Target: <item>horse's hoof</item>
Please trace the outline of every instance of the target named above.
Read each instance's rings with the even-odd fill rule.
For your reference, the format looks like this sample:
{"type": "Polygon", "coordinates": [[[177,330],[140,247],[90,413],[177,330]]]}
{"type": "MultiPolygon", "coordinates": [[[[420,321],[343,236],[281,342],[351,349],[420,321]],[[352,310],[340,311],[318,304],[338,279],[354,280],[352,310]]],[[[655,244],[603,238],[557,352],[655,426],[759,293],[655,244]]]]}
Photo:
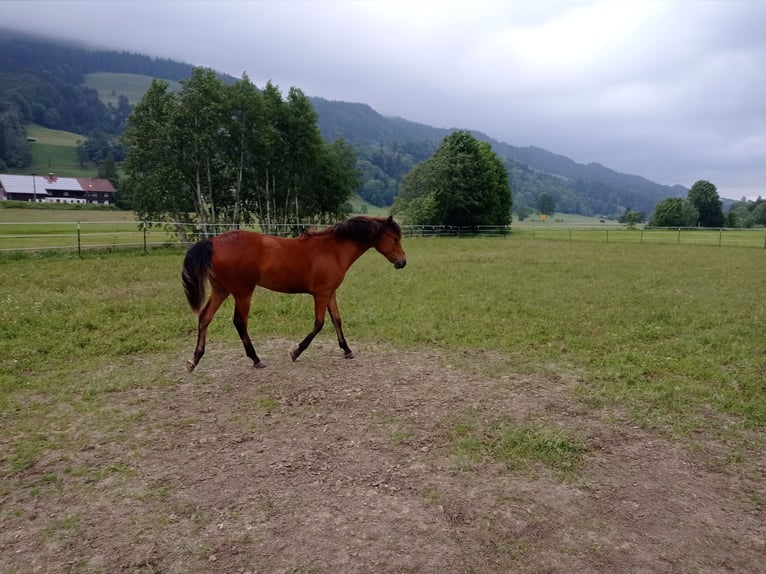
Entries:
{"type": "Polygon", "coordinates": [[[296,350],[290,352],[290,356],[293,362],[295,362],[299,356],[300,354],[300,352],[296,350]]]}
{"type": "Polygon", "coordinates": [[[344,358],[347,359],[351,359],[355,358],[354,353],[350,351],[346,353],[344,353],[344,358]]]}
{"type": "Polygon", "coordinates": [[[254,363],[254,368],[258,369],[262,369],[267,367],[267,366],[263,361],[259,361],[256,363],[254,363]]]}
{"type": "Polygon", "coordinates": [[[189,373],[193,372],[194,368],[195,370],[196,365],[193,360],[187,360],[186,368],[189,373]]]}

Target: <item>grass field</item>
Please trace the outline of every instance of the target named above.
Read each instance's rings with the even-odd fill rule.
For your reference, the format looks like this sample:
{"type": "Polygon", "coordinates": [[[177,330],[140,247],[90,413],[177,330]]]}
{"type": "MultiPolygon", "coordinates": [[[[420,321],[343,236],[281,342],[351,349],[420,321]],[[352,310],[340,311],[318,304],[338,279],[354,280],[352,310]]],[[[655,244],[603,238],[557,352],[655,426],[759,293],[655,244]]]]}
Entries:
{"type": "MultiPolygon", "coordinates": [[[[596,244],[499,239],[426,239],[409,241],[410,261],[407,272],[390,279],[372,255],[352,270],[342,292],[349,331],[405,347],[498,351],[518,370],[582,373],[588,382],[581,387],[581,396],[596,405],[616,401],[632,411],[638,420],[687,433],[701,425],[717,427],[722,420],[708,416],[711,411],[751,428],[766,424],[766,394],[764,388],[766,307],[762,295],[766,286],[766,262],[762,251],[662,245],[596,244]]],[[[150,353],[190,346],[192,324],[179,294],[178,273],[182,251],[174,250],[145,257],[127,254],[93,255],[76,261],[64,256],[2,261],[3,337],[6,346],[2,390],[6,402],[19,392],[65,392],[76,385],[83,368],[99,368],[99,363],[131,353],[150,353]],[[43,355],[56,367],[51,373],[39,361],[43,355]],[[55,389],[48,387],[51,375],[56,380],[55,389]],[[76,368],[67,375],[67,364],[76,368]]],[[[261,292],[255,306],[257,335],[297,336],[306,323],[307,303],[301,299],[261,292]]],[[[218,335],[237,345],[228,321],[221,320],[218,335]]]]}
{"type": "Polygon", "coordinates": [[[69,132],[47,129],[35,124],[25,124],[27,136],[36,140],[31,144],[32,154],[32,164],[22,170],[9,170],[9,173],[29,174],[34,173],[41,175],[52,173],[64,177],[96,177],[96,172],[95,168],[85,169],[81,168],[77,162],[76,147],[78,141],[83,141],[85,137],[69,132]]]}
{"type": "Polygon", "coordinates": [[[210,571],[275,571],[336,572],[341,559],[349,571],[475,571],[488,572],[650,572],[659,563],[673,563],[678,571],[760,572],[764,548],[766,496],[762,480],[766,422],[766,263],[763,250],[689,245],[544,241],[514,235],[506,238],[408,238],[408,267],[397,272],[374,251],[353,265],[337,296],[347,337],[358,358],[342,360],[329,322],[300,360],[292,364],[285,354],[312,326],[311,298],[256,290],[249,332],[269,368],[252,370],[231,324],[232,304],[227,300],[208,330],[208,352],[192,376],[183,371],[196,339],[196,324],[180,287],[181,249],[66,255],[0,256],[0,554],[9,572],[210,571]]]}
{"type": "MultiPolygon", "coordinates": [[[[117,105],[119,95],[125,95],[131,105],[135,105],[144,95],[151,85],[152,78],[147,76],[130,74],[104,73],[103,72],[86,74],[85,85],[96,90],[103,103],[117,105]]],[[[168,81],[171,91],[179,91],[181,86],[178,82],[168,81]]]]}

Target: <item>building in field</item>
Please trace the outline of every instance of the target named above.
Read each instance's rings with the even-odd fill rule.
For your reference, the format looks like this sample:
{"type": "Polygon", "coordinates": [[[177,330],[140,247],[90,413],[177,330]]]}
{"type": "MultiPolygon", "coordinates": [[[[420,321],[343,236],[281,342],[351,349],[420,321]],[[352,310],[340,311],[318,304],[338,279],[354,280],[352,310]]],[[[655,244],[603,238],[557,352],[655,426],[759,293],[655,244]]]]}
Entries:
{"type": "Polygon", "coordinates": [[[44,176],[0,174],[0,200],[8,200],[49,203],[68,203],[113,205],[116,200],[116,191],[110,182],[106,179],[86,178],[74,178],[60,177],[50,174],[44,176]]]}

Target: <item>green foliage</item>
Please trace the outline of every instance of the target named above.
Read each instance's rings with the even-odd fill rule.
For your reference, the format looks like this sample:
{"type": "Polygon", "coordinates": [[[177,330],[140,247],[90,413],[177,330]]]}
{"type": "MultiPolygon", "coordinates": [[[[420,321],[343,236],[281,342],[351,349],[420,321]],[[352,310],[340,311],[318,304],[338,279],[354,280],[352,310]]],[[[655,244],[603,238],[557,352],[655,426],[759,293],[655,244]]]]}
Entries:
{"type": "Polygon", "coordinates": [[[267,228],[270,224],[333,220],[343,216],[345,206],[357,184],[353,156],[348,146],[339,141],[329,144],[323,142],[316,126],[317,116],[307,97],[298,88],[291,88],[285,101],[277,87],[269,84],[259,92],[247,77],[230,85],[224,85],[211,70],[195,68],[190,79],[183,82],[180,93],[172,94],[166,82],[154,82],[129,119],[125,140],[129,150],[125,167],[127,196],[141,218],[160,220],[166,218],[177,223],[185,223],[192,217],[199,223],[210,227],[220,223],[246,223],[256,219],[267,228]]]}
{"type": "Polygon", "coordinates": [[[750,228],[754,226],[766,226],[766,200],[759,197],[754,201],[748,200],[744,198],[740,201],[733,204],[726,215],[725,220],[726,227],[744,228],[750,228]]]}
{"type": "Polygon", "coordinates": [[[650,225],[658,227],[691,227],[695,225],[699,217],[698,212],[688,200],[681,198],[674,197],[662,200],[656,207],[650,221],[650,225]]]}
{"type": "MultiPolygon", "coordinates": [[[[102,102],[96,89],[86,84],[86,75],[93,72],[109,72],[135,74],[177,81],[188,77],[192,69],[190,65],[163,59],[116,51],[100,51],[30,36],[5,35],[0,32],[0,108],[9,107],[16,109],[24,122],[32,122],[49,128],[85,134],[97,128],[108,134],[121,133],[131,108],[128,100],[122,101],[116,92],[111,103],[102,102]]],[[[101,87],[96,80],[95,87],[101,87]]]]}
{"type": "Polygon", "coordinates": [[[168,84],[156,79],[131,116],[124,139],[128,152],[124,166],[125,176],[122,189],[127,201],[133,206],[138,219],[162,220],[166,213],[172,213],[172,219],[178,222],[185,222],[186,214],[194,211],[194,205],[186,193],[174,157],[176,152],[172,122],[177,113],[177,101],[168,90],[168,84]]]}
{"type": "Polygon", "coordinates": [[[542,193],[538,198],[536,206],[538,211],[542,214],[550,216],[554,214],[555,210],[555,203],[553,199],[550,195],[546,193],[542,193]]]}
{"type": "Polygon", "coordinates": [[[627,224],[628,227],[632,228],[637,224],[645,221],[645,214],[642,212],[635,211],[627,207],[624,212],[617,219],[618,222],[627,224]]]}
{"type": "Polygon", "coordinates": [[[693,184],[692,188],[688,191],[688,200],[699,214],[698,220],[694,223],[702,227],[722,227],[724,224],[724,217],[722,209],[722,203],[720,199],[715,185],[705,180],[699,180],[693,184]]]}
{"type": "Polygon", "coordinates": [[[534,213],[534,210],[526,205],[518,201],[518,198],[514,203],[513,211],[517,216],[519,221],[523,221],[528,217],[534,213]]]}
{"type": "Polygon", "coordinates": [[[89,163],[99,166],[110,154],[115,162],[124,160],[124,149],[121,143],[118,139],[109,136],[100,129],[95,129],[88,134],[88,138],[83,141],[78,141],[76,151],[78,161],[83,168],[89,163]]]}
{"type": "Polygon", "coordinates": [[[400,194],[395,202],[393,211],[414,224],[461,226],[492,225],[506,225],[510,222],[511,196],[506,168],[486,142],[480,142],[468,132],[456,131],[445,138],[431,158],[415,166],[404,178],[400,194]]]}
{"type": "Polygon", "coordinates": [[[9,106],[5,109],[0,101],[0,172],[4,172],[9,168],[23,168],[29,165],[32,159],[30,144],[27,139],[20,115],[17,109],[9,106]]]}
{"type": "Polygon", "coordinates": [[[753,220],[755,224],[760,225],[766,226],[766,201],[762,200],[759,199],[752,211],[753,220]]]}
{"type": "Polygon", "coordinates": [[[378,206],[390,206],[399,192],[401,179],[417,164],[432,155],[436,146],[430,142],[420,142],[406,141],[382,144],[378,143],[365,146],[356,146],[356,152],[358,157],[357,166],[362,184],[358,191],[359,195],[372,204],[378,206]]]}

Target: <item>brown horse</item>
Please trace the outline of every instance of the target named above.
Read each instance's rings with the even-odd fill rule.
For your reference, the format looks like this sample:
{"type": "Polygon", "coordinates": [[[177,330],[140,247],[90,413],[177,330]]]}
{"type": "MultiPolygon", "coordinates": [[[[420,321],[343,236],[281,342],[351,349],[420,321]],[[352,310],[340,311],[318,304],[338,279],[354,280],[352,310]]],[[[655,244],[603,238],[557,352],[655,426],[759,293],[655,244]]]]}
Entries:
{"type": "Polygon", "coordinates": [[[257,356],[248,334],[247,325],[252,296],[256,286],[283,293],[307,293],[313,295],[315,316],[313,329],[290,354],[294,362],[324,326],[325,315],[328,310],[345,358],[352,358],[353,354],[344,337],[336,299],[336,292],[351,265],[370,248],[375,248],[399,269],[406,265],[406,256],[401,245],[402,230],[393,218],[359,216],[325,229],[308,231],[297,238],[285,238],[245,231],[231,231],[197,243],[188,250],[182,267],[182,282],[187,299],[193,311],[199,314],[198,338],[193,358],[186,363],[189,372],[193,371],[204,354],[207,328],[222,303],[231,294],[236,302],[233,321],[247,354],[257,369],[267,366],[257,356]],[[206,279],[211,283],[211,294],[203,308],[206,279]]]}

